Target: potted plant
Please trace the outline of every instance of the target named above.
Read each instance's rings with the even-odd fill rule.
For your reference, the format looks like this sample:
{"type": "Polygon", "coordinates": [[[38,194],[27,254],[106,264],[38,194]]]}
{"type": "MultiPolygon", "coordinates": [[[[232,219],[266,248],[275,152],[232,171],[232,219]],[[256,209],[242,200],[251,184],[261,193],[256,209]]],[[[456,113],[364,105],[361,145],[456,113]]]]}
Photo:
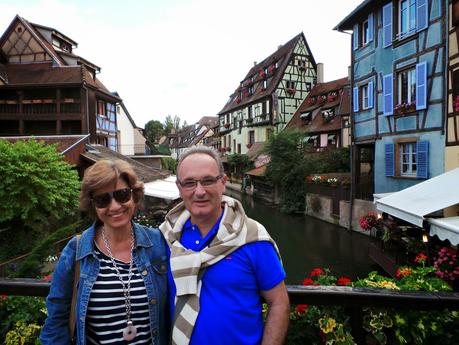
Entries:
{"type": "Polygon", "coordinates": [[[268,71],[271,75],[272,74],[275,72],[276,68],[275,64],[273,64],[269,66],[268,71]]]}
{"type": "Polygon", "coordinates": [[[327,96],[327,102],[332,102],[336,100],[337,99],[337,95],[333,94],[331,94],[327,96]]]}
{"type": "Polygon", "coordinates": [[[260,78],[264,78],[266,75],[264,71],[264,70],[261,69],[258,74],[260,78]]]}

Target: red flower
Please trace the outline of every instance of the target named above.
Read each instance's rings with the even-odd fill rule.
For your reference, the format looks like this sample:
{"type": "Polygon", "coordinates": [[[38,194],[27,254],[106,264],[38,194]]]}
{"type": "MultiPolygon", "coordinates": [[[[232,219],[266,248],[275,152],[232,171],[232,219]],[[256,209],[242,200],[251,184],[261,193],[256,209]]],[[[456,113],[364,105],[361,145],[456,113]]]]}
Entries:
{"type": "Polygon", "coordinates": [[[410,268],[406,267],[404,268],[397,268],[395,275],[396,275],[396,278],[400,279],[404,277],[408,276],[412,274],[412,270],[410,268]]]}
{"type": "Polygon", "coordinates": [[[301,314],[305,313],[307,311],[308,307],[308,305],[306,304],[300,304],[296,306],[295,311],[296,313],[301,314]]]}
{"type": "Polygon", "coordinates": [[[352,282],[349,278],[345,277],[339,277],[337,281],[337,285],[344,286],[350,284],[352,282]]]}
{"type": "Polygon", "coordinates": [[[5,295],[0,295],[0,304],[8,298],[8,296],[4,294],[5,295]]]}
{"type": "Polygon", "coordinates": [[[303,286],[314,285],[314,281],[310,278],[305,278],[307,279],[304,279],[302,284],[303,286]]]}
{"type": "Polygon", "coordinates": [[[46,281],[51,281],[52,279],[52,275],[51,274],[49,275],[47,275],[41,278],[46,281]]]}
{"type": "Polygon", "coordinates": [[[323,275],[325,273],[322,268],[314,268],[310,273],[310,277],[313,277],[319,275],[323,275]]]}
{"type": "Polygon", "coordinates": [[[426,262],[427,258],[428,258],[425,253],[422,252],[420,253],[415,257],[414,262],[418,264],[422,264],[426,262]]]}

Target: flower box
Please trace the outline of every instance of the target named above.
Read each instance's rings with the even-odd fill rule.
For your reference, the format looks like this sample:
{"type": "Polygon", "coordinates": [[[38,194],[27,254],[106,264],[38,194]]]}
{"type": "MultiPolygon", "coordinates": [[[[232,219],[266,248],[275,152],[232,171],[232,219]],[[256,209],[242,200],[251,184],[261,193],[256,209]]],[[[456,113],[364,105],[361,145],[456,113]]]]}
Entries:
{"type": "Polygon", "coordinates": [[[395,106],[394,111],[395,114],[403,114],[413,112],[416,110],[416,103],[414,102],[410,102],[412,103],[402,103],[395,106]]]}
{"type": "Polygon", "coordinates": [[[248,87],[253,85],[253,81],[250,79],[249,79],[244,82],[244,86],[247,86],[248,87]]]}
{"type": "Polygon", "coordinates": [[[238,97],[236,100],[236,103],[239,104],[241,103],[241,98],[238,97]]]}
{"type": "Polygon", "coordinates": [[[260,78],[264,78],[266,75],[264,71],[262,70],[260,70],[258,74],[260,78]]]}
{"type": "Polygon", "coordinates": [[[252,123],[253,122],[253,118],[247,118],[246,121],[248,123],[252,123]]]}
{"type": "Polygon", "coordinates": [[[275,65],[271,65],[270,67],[269,65],[268,72],[271,74],[273,74],[275,71],[276,70],[276,66],[275,65]]]}
{"type": "Polygon", "coordinates": [[[286,91],[288,94],[293,95],[295,94],[296,90],[297,89],[291,88],[287,88],[286,91]]]}
{"type": "Polygon", "coordinates": [[[229,123],[225,123],[224,126],[224,127],[228,129],[230,126],[230,124],[229,123]]]}
{"type": "Polygon", "coordinates": [[[332,102],[336,100],[337,99],[337,95],[328,95],[327,100],[327,102],[332,102]]]}

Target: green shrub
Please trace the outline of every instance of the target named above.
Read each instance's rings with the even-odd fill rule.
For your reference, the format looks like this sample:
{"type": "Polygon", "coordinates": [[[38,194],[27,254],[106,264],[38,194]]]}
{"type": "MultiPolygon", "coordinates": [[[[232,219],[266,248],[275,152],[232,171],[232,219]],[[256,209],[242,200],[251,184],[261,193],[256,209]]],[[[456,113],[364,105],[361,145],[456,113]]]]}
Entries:
{"type": "MultiPolygon", "coordinates": [[[[15,340],[17,334],[22,334],[31,324],[41,326],[43,324],[47,314],[46,313],[45,299],[40,297],[10,296],[2,296],[0,299],[0,343],[5,344],[7,333],[13,330],[13,333],[10,334],[10,342],[15,340]]],[[[31,329],[35,329],[35,327],[31,327],[31,329]]],[[[14,341],[10,344],[15,344],[14,341]]]]}
{"type": "Polygon", "coordinates": [[[40,344],[39,335],[42,327],[35,324],[27,324],[22,321],[18,321],[13,329],[9,331],[6,335],[5,340],[5,345],[29,345],[40,344]]]}
{"type": "Polygon", "coordinates": [[[170,157],[162,157],[161,159],[161,163],[162,169],[171,171],[174,175],[176,173],[177,163],[178,162],[174,159],[170,157]]]}

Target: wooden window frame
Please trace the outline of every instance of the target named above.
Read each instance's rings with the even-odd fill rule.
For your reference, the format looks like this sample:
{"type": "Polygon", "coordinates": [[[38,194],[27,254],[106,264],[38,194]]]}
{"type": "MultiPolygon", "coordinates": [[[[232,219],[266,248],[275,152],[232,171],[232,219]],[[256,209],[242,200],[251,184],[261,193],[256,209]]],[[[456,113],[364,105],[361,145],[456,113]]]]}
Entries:
{"type": "MultiPolygon", "coordinates": [[[[419,140],[420,141],[419,137],[410,137],[406,138],[402,138],[394,140],[394,177],[400,178],[413,179],[417,179],[419,178],[415,175],[403,175],[402,173],[401,160],[401,145],[406,144],[413,143],[415,146],[415,150],[416,148],[416,144],[419,140]]],[[[417,159],[416,161],[416,166],[417,164],[417,159]]]]}

